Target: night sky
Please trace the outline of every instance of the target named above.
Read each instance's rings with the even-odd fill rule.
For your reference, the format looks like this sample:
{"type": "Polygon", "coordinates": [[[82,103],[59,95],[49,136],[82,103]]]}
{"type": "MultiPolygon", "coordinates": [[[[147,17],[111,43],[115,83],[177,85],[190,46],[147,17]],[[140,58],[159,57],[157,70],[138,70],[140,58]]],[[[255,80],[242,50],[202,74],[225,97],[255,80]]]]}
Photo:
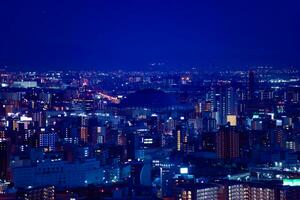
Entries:
{"type": "Polygon", "coordinates": [[[300,0],[269,1],[259,0],[218,1],[210,0],[177,0],[139,0],[135,1],[95,0],[72,0],[68,1],[60,0],[0,0],[0,65],[5,65],[30,69],[110,69],[114,68],[129,69],[142,69],[154,62],[164,62],[167,66],[175,67],[179,69],[192,66],[204,67],[209,66],[231,66],[272,65],[277,66],[286,65],[300,66],[300,0]]]}

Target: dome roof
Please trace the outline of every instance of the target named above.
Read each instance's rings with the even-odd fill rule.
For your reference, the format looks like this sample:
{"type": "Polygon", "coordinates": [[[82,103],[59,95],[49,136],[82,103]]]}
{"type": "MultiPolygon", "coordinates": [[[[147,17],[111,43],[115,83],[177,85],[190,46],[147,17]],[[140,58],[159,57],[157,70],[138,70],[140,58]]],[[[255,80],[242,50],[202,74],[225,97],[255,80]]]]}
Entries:
{"type": "Polygon", "coordinates": [[[164,92],[160,90],[152,89],[143,89],[145,90],[140,90],[128,95],[123,101],[122,99],[121,106],[124,107],[135,107],[154,108],[159,108],[172,106],[178,104],[177,99],[172,95],[164,92]]]}

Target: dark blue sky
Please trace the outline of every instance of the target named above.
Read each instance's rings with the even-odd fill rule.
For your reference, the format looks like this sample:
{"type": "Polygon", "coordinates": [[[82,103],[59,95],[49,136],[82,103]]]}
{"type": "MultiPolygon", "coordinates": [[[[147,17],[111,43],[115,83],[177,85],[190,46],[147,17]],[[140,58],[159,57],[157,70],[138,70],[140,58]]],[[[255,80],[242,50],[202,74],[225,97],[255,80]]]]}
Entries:
{"type": "Polygon", "coordinates": [[[138,0],[134,1],[122,0],[118,1],[112,0],[71,0],[67,1],[61,0],[0,0],[0,21],[1,25],[0,38],[0,65],[19,66],[28,68],[59,69],[67,68],[80,69],[84,67],[103,69],[110,67],[118,68],[141,69],[151,62],[165,62],[168,66],[185,67],[193,65],[202,66],[212,65],[223,66],[248,66],[260,64],[277,65],[291,65],[300,66],[300,1],[296,0],[269,1],[259,0],[218,1],[210,0],[177,0],[138,0]]]}

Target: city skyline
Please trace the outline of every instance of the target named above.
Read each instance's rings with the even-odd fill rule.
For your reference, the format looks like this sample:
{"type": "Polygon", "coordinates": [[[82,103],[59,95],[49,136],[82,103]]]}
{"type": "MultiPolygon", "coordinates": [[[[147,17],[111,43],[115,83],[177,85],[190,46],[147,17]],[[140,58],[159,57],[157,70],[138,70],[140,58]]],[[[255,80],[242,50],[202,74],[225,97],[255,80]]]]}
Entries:
{"type": "Polygon", "coordinates": [[[300,55],[300,2],[295,0],[287,1],[230,0],[226,1],[212,0],[90,0],[28,1],[7,0],[0,3],[0,200],[110,200],[120,199],[147,200],[300,200],[300,55]]]}

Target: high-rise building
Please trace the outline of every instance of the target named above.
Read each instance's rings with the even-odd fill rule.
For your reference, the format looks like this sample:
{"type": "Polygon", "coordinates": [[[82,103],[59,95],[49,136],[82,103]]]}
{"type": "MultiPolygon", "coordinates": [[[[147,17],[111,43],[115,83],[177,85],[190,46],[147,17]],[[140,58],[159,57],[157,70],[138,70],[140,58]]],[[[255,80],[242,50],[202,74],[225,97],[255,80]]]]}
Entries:
{"type": "Polygon", "coordinates": [[[177,127],[176,130],[176,149],[177,151],[181,151],[182,149],[182,134],[180,128],[177,127]]]}
{"type": "Polygon", "coordinates": [[[88,128],[86,127],[80,127],[80,139],[84,142],[88,142],[88,136],[89,138],[88,132],[88,128]]]}
{"type": "Polygon", "coordinates": [[[221,126],[219,131],[216,136],[217,156],[222,159],[231,159],[238,158],[239,156],[239,134],[235,131],[234,127],[232,127],[228,125],[224,126],[221,126]]]}
{"type": "Polygon", "coordinates": [[[8,160],[9,152],[8,145],[8,141],[3,138],[0,138],[0,179],[7,179],[8,175],[8,164],[9,158],[8,160]]]}
{"type": "Polygon", "coordinates": [[[202,184],[196,185],[190,184],[184,184],[186,185],[181,185],[176,188],[176,199],[189,200],[197,199],[198,200],[215,200],[222,199],[220,194],[220,190],[219,185],[213,184],[202,184]]]}
{"type": "Polygon", "coordinates": [[[213,85],[210,90],[209,100],[211,100],[212,104],[206,109],[204,110],[209,110],[209,108],[213,111],[218,125],[222,125],[226,124],[226,116],[229,115],[236,115],[238,109],[237,96],[236,92],[237,94],[236,88],[229,85],[224,85],[216,84],[218,85],[213,85]]]}
{"type": "Polygon", "coordinates": [[[254,96],[255,84],[254,86],[255,82],[255,79],[254,81],[255,76],[253,71],[251,71],[249,72],[248,83],[248,100],[253,100],[254,96]]]}
{"type": "Polygon", "coordinates": [[[284,100],[288,102],[297,103],[299,102],[300,98],[300,87],[298,86],[291,86],[287,88],[286,89],[284,92],[284,100]]]}
{"type": "Polygon", "coordinates": [[[32,121],[37,124],[40,128],[41,127],[45,126],[45,117],[43,112],[41,111],[36,111],[32,113],[32,121]]]}
{"type": "Polygon", "coordinates": [[[178,125],[176,128],[176,134],[175,132],[176,140],[176,150],[178,151],[187,152],[191,150],[189,145],[190,141],[189,132],[189,127],[188,127],[184,125],[178,125]]]}
{"type": "Polygon", "coordinates": [[[49,151],[53,151],[55,148],[56,141],[57,137],[57,133],[53,132],[46,133],[44,132],[39,135],[39,141],[40,147],[44,147],[48,149],[49,151]]]}
{"type": "Polygon", "coordinates": [[[55,187],[53,186],[48,186],[50,187],[46,187],[38,188],[29,189],[22,191],[22,190],[18,192],[17,197],[17,199],[32,200],[41,200],[39,199],[48,200],[54,200],[55,198],[55,187]]]}

